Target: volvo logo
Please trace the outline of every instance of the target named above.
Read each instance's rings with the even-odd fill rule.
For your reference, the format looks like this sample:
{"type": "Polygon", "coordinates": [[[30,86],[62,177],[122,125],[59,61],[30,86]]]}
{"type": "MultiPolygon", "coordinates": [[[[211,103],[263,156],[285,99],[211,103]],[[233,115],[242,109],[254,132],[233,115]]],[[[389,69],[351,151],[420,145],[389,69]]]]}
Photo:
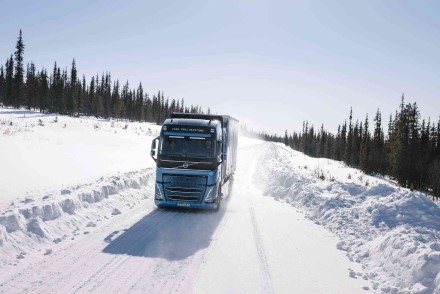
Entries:
{"type": "Polygon", "coordinates": [[[189,167],[190,166],[197,164],[198,163],[190,163],[186,162],[182,164],[183,165],[178,168],[185,168],[185,169],[189,167]]]}

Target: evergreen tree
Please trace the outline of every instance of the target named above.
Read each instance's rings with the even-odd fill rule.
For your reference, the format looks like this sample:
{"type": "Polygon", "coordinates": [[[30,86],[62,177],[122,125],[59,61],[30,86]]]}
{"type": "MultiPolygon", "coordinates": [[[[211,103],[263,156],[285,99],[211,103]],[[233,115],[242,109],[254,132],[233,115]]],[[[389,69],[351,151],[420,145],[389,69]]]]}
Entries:
{"type": "Polygon", "coordinates": [[[13,59],[11,54],[11,56],[6,63],[5,84],[5,97],[6,105],[10,107],[13,103],[13,98],[14,78],[14,63],[13,59]]]}
{"type": "Polygon", "coordinates": [[[24,74],[23,57],[25,45],[24,45],[22,37],[22,32],[20,29],[19,35],[16,46],[16,50],[14,54],[15,56],[15,62],[14,79],[13,100],[13,105],[17,108],[23,103],[24,89],[24,74]]]}
{"type": "Polygon", "coordinates": [[[111,114],[111,76],[109,72],[106,72],[105,77],[103,77],[103,88],[102,92],[104,112],[104,118],[109,118],[111,114]]]}
{"type": "Polygon", "coordinates": [[[78,79],[77,96],[77,110],[79,114],[83,114],[86,113],[86,106],[85,106],[87,99],[87,91],[86,80],[85,75],[82,76],[82,80],[80,83],[78,79]]]}
{"type": "Polygon", "coordinates": [[[2,64],[0,67],[0,104],[2,107],[5,103],[5,77],[4,68],[2,64]]]}
{"type": "Polygon", "coordinates": [[[120,93],[119,86],[119,80],[117,80],[114,83],[111,99],[111,107],[112,111],[111,116],[114,118],[121,118],[122,115],[121,106],[120,96],[119,91],[120,93]]]}
{"type": "Polygon", "coordinates": [[[154,121],[152,111],[152,101],[149,96],[148,93],[145,93],[145,111],[146,121],[151,122],[153,122],[154,121]]]}
{"type": "Polygon", "coordinates": [[[338,125],[337,134],[335,140],[335,142],[333,146],[333,150],[332,155],[333,153],[333,158],[339,161],[341,160],[341,127],[342,126],[338,125]]]}
{"type": "Polygon", "coordinates": [[[321,124],[321,127],[318,135],[317,142],[318,146],[317,147],[317,157],[324,157],[325,153],[326,137],[323,124],[321,124]]]}
{"type": "Polygon", "coordinates": [[[66,110],[69,115],[73,115],[77,110],[77,91],[78,81],[75,59],[73,59],[72,64],[70,76],[70,82],[68,83],[66,99],[66,110]]]}
{"type": "Polygon", "coordinates": [[[345,153],[347,142],[347,125],[345,120],[341,130],[340,147],[340,159],[345,162],[346,162],[345,158],[345,153]]]}
{"type": "Polygon", "coordinates": [[[37,90],[38,84],[37,86],[38,81],[37,81],[35,65],[31,62],[32,63],[27,65],[26,81],[25,88],[25,99],[28,110],[32,108],[36,109],[36,100],[37,90]]]}
{"type": "Polygon", "coordinates": [[[350,108],[349,124],[348,128],[348,132],[346,142],[346,147],[345,151],[344,160],[345,161],[347,165],[351,166],[352,164],[351,160],[352,156],[352,140],[353,134],[352,115],[352,108],[350,108]]]}
{"type": "Polygon", "coordinates": [[[142,83],[140,83],[137,90],[136,95],[136,120],[139,121],[143,121],[145,120],[144,111],[144,102],[143,104],[144,95],[143,90],[142,83]]]}
{"type": "Polygon", "coordinates": [[[37,97],[38,101],[38,106],[40,110],[40,112],[46,112],[49,108],[49,84],[48,77],[46,69],[42,69],[42,70],[38,76],[38,93],[37,97]]]}
{"type": "Polygon", "coordinates": [[[93,75],[90,82],[88,97],[89,105],[90,109],[90,113],[87,115],[93,115],[97,116],[97,112],[95,100],[95,94],[96,90],[95,85],[95,78],[93,75]]]}
{"type": "MultiPolygon", "coordinates": [[[[409,117],[408,121],[409,125],[409,165],[408,176],[411,187],[419,188],[420,179],[420,175],[423,173],[422,168],[419,164],[421,155],[420,142],[420,125],[419,127],[420,114],[416,103],[408,106],[409,117]]],[[[429,133],[428,136],[429,139],[429,133]]]]}
{"type": "Polygon", "coordinates": [[[372,155],[371,167],[371,171],[376,173],[385,174],[387,169],[386,166],[386,157],[385,140],[383,131],[381,123],[381,114],[378,108],[374,119],[375,123],[375,127],[373,136],[372,149],[371,153],[372,155]]]}
{"type": "Polygon", "coordinates": [[[351,156],[349,161],[352,167],[353,166],[359,166],[359,157],[360,149],[362,138],[362,123],[360,127],[357,119],[353,129],[351,144],[351,156]]]}
{"type": "Polygon", "coordinates": [[[129,118],[129,108],[128,110],[129,104],[129,86],[128,79],[126,83],[123,87],[121,96],[124,108],[124,113],[123,117],[128,118],[129,118]]]}
{"type": "Polygon", "coordinates": [[[359,162],[361,170],[367,173],[371,172],[371,164],[370,159],[371,161],[370,152],[370,139],[369,126],[368,115],[367,113],[365,120],[364,126],[363,129],[362,140],[359,152],[359,162]]]}

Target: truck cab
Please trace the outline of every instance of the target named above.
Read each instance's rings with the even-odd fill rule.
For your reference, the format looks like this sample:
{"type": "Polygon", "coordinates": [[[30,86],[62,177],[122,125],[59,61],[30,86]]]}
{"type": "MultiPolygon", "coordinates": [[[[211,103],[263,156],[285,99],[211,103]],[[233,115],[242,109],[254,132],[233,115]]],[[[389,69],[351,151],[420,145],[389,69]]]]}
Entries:
{"type": "Polygon", "coordinates": [[[222,199],[227,191],[232,178],[235,167],[236,152],[232,152],[231,143],[236,147],[237,136],[236,127],[231,131],[231,120],[235,126],[236,120],[226,116],[172,113],[171,118],[165,120],[161,129],[160,136],[153,140],[152,144],[151,155],[156,162],[155,204],[159,207],[181,207],[218,210],[222,199]]]}

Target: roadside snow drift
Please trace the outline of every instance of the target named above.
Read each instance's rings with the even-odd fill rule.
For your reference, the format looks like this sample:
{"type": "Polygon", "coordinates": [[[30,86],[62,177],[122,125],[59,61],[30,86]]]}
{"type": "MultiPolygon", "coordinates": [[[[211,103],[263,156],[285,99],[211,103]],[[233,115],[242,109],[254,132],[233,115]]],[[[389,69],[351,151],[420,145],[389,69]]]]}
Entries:
{"type": "Polygon", "coordinates": [[[345,167],[342,163],[324,159],[313,159],[279,144],[272,144],[264,152],[259,160],[259,168],[256,179],[264,193],[282,202],[288,203],[305,211],[309,219],[333,232],[340,238],[338,249],[346,251],[348,259],[361,263],[364,269],[362,273],[351,273],[353,277],[374,281],[374,288],[386,293],[425,293],[440,292],[440,208],[423,194],[396,187],[384,180],[364,175],[358,170],[345,167]]]}
{"type": "MultiPolygon", "coordinates": [[[[132,209],[136,204],[152,195],[154,180],[154,174],[152,168],[140,171],[128,173],[101,179],[96,182],[67,188],[46,195],[14,202],[4,211],[0,215],[0,265],[10,263],[16,258],[22,258],[23,254],[36,248],[42,244],[48,245],[60,242],[68,237],[75,236],[81,233],[81,228],[94,227],[100,222],[113,216],[132,209]]],[[[87,230],[82,233],[87,234],[87,230]]]]}
{"type": "Polygon", "coordinates": [[[89,117],[76,118],[51,114],[46,114],[20,109],[1,108],[0,116],[0,265],[13,262],[16,258],[21,259],[28,253],[42,244],[58,243],[66,238],[72,231],[77,230],[73,235],[78,235],[83,227],[92,228],[102,221],[133,207],[136,203],[151,196],[154,171],[154,162],[149,156],[150,141],[158,134],[159,126],[145,123],[98,119],[89,117]]]}

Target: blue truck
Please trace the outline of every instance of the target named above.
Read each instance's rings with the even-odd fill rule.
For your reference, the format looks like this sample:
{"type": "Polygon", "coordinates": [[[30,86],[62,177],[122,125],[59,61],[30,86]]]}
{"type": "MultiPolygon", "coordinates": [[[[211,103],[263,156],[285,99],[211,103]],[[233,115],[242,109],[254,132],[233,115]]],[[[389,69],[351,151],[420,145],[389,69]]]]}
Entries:
{"type": "Polygon", "coordinates": [[[165,207],[178,207],[219,210],[222,199],[228,196],[232,187],[233,177],[236,167],[238,135],[238,120],[226,115],[195,114],[185,113],[172,113],[169,118],[165,120],[161,128],[160,136],[154,139],[151,146],[151,155],[156,164],[155,204],[160,208],[165,207]]]}

